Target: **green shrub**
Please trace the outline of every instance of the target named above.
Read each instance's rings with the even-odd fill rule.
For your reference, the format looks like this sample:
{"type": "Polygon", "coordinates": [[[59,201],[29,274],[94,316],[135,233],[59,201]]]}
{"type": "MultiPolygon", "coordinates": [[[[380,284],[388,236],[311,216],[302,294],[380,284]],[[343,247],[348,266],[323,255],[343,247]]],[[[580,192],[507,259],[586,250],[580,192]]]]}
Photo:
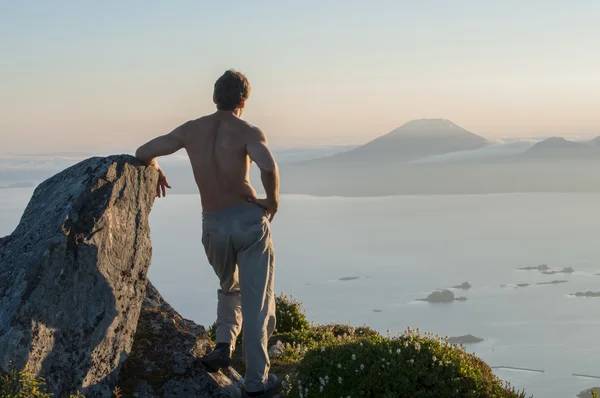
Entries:
{"type": "MultiPolygon", "coordinates": [[[[330,334],[315,347],[309,342],[310,347],[301,360],[297,368],[297,374],[291,380],[291,396],[301,398],[314,396],[319,397],[361,396],[368,397],[402,397],[423,398],[434,397],[457,398],[523,398],[526,394],[516,391],[507,384],[500,381],[483,361],[473,355],[466,353],[463,348],[449,345],[446,341],[428,334],[422,337],[418,331],[408,329],[405,333],[392,338],[373,333],[357,336],[356,332],[332,338],[330,334]]],[[[336,329],[330,326],[326,334],[336,329]]]]}
{"type": "Polygon", "coordinates": [[[276,316],[277,322],[276,333],[288,333],[306,330],[310,328],[310,325],[302,308],[302,303],[296,301],[290,295],[289,297],[281,293],[280,296],[276,297],[276,316]]]}
{"type": "MultiPolygon", "coordinates": [[[[51,393],[47,392],[44,378],[36,378],[28,371],[27,367],[20,371],[16,370],[11,361],[8,374],[0,375],[0,398],[51,398],[55,396],[51,393]]],[[[85,398],[85,396],[79,391],[69,395],[69,398],[85,398]]],[[[123,398],[120,390],[117,386],[113,391],[114,398],[123,398]]]]}
{"type": "MultiPolygon", "coordinates": [[[[300,303],[282,294],[277,299],[277,331],[270,344],[280,340],[283,345],[283,351],[271,358],[271,370],[284,380],[284,395],[294,398],[319,397],[360,397],[393,398],[400,397],[423,398],[435,397],[454,398],[525,398],[525,393],[516,390],[496,377],[488,365],[472,354],[468,354],[462,346],[451,346],[445,339],[429,334],[421,336],[420,330],[407,329],[406,333],[391,337],[388,331],[387,337],[367,326],[359,327],[338,324],[320,325],[310,325],[307,321],[300,303]]],[[[244,366],[240,356],[234,353],[234,367],[243,372],[244,366]]],[[[208,331],[214,335],[215,324],[208,331]]]]}
{"type": "Polygon", "coordinates": [[[217,323],[215,320],[212,325],[208,327],[207,332],[209,338],[213,341],[217,340],[216,339],[216,331],[217,323]]]}
{"type": "Polygon", "coordinates": [[[30,374],[26,368],[21,371],[17,371],[11,362],[10,368],[8,373],[0,377],[0,398],[51,398],[52,394],[46,392],[45,381],[44,379],[37,379],[30,374]]]}
{"type": "Polygon", "coordinates": [[[309,350],[324,346],[336,344],[342,341],[354,341],[358,339],[382,337],[378,332],[366,326],[360,327],[353,327],[349,325],[333,324],[321,325],[310,326],[306,329],[293,331],[288,333],[276,336],[281,338],[284,343],[285,349],[282,355],[275,358],[276,361],[289,364],[298,363],[304,358],[304,356],[309,350]]]}

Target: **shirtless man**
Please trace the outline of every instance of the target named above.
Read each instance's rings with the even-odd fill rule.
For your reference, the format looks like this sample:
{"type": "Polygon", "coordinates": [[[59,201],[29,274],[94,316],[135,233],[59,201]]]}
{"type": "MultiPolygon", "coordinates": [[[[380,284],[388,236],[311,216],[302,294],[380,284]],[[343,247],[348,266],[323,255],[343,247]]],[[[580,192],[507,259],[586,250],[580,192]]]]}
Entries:
{"type": "Polygon", "coordinates": [[[203,223],[202,242],[208,259],[219,279],[216,338],[216,349],[201,359],[207,370],[214,372],[229,366],[237,338],[243,325],[243,345],[244,359],[247,367],[243,397],[268,397],[275,391],[276,377],[268,373],[270,366],[267,343],[275,327],[274,272],[274,254],[270,231],[270,223],[277,212],[279,201],[279,177],[277,164],[268,148],[265,134],[259,129],[240,119],[250,92],[249,81],[240,73],[229,69],[215,82],[213,100],[217,108],[215,113],[183,124],[168,134],[156,138],[141,146],[136,152],[136,157],[159,172],[157,196],[163,197],[170,186],[164,173],[157,164],[157,157],[171,154],[183,148],[187,151],[200,194],[203,211],[203,223]],[[249,170],[253,160],[259,168],[267,198],[259,200],[249,181],[249,170]]]}

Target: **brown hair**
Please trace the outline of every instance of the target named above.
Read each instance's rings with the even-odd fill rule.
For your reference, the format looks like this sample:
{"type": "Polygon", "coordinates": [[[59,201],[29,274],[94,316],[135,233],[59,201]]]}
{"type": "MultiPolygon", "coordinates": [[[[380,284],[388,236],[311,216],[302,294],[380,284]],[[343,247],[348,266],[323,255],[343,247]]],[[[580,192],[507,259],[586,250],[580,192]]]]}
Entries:
{"type": "Polygon", "coordinates": [[[241,73],[231,69],[226,71],[216,82],[214,86],[214,100],[219,110],[225,110],[232,111],[241,107],[246,99],[249,97],[251,88],[248,79],[241,73]]]}

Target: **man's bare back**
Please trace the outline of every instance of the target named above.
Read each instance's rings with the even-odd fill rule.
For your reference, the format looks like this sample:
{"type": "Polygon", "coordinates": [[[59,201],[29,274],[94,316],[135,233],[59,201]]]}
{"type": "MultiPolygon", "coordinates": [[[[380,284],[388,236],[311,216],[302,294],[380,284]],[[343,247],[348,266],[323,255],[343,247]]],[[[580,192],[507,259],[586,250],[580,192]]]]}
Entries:
{"type": "Polygon", "coordinates": [[[195,179],[201,195],[203,209],[207,211],[217,210],[245,203],[251,198],[256,199],[256,193],[249,181],[249,171],[252,161],[249,157],[247,147],[256,145],[255,141],[260,141],[263,136],[261,131],[228,112],[222,113],[218,112],[188,123],[183,133],[184,146],[190,159],[195,179]]]}
{"type": "MultiPolygon", "coordinates": [[[[267,146],[266,137],[262,131],[239,118],[235,111],[219,111],[213,114],[185,123],[166,135],[158,137],[139,148],[136,154],[138,158],[160,170],[156,161],[156,157],[170,154],[182,148],[187,151],[191,164],[196,182],[200,192],[203,209],[207,211],[218,210],[234,206],[251,201],[255,201],[267,209],[272,217],[277,210],[278,200],[278,182],[277,167],[273,157],[267,146]],[[257,199],[256,192],[249,182],[249,170],[253,160],[261,170],[261,178],[267,194],[267,199],[257,199]]],[[[157,195],[162,196],[166,195],[166,188],[170,188],[163,173],[161,173],[157,195]]]]}

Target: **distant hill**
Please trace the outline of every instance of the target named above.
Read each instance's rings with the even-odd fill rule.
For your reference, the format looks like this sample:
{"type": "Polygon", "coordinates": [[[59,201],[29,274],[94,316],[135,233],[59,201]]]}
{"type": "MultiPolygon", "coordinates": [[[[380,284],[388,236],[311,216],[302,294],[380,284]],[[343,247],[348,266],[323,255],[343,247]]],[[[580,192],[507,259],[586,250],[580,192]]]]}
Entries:
{"type": "Polygon", "coordinates": [[[599,146],[583,143],[571,141],[561,137],[551,137],[536,144],[526,152],[518,157],[522,160],[565,161],[563,160],[578,161],[600,160],[600,142],[599,146]]]}
{"type": "Polygon", "coordinates": [[[396,129],[353,150],[310,162],[338,164],[343,163],[384,163],[412,160],[428,156],[439,155],[460,151],[472,150],[480,148],[489,144],[488,140],[480,136],[470,132],[446,119],[422,119],[411,121],[396,129]]]}
{"type": "Polygon", "coordinates": [[[591,143],[594,147],[595,146],[600,147],[600,136],[599,136],[595,138],[591,141],[591,143]]]}
{"type": "Polygon", "coordinates": [[[583,147],[583,145],[574,141],[570,141],[562,137],[551,137],[539,142],[532,147],[528,152],[534,152],[547,150],[568,149],[579,149],[583,147]]]}

